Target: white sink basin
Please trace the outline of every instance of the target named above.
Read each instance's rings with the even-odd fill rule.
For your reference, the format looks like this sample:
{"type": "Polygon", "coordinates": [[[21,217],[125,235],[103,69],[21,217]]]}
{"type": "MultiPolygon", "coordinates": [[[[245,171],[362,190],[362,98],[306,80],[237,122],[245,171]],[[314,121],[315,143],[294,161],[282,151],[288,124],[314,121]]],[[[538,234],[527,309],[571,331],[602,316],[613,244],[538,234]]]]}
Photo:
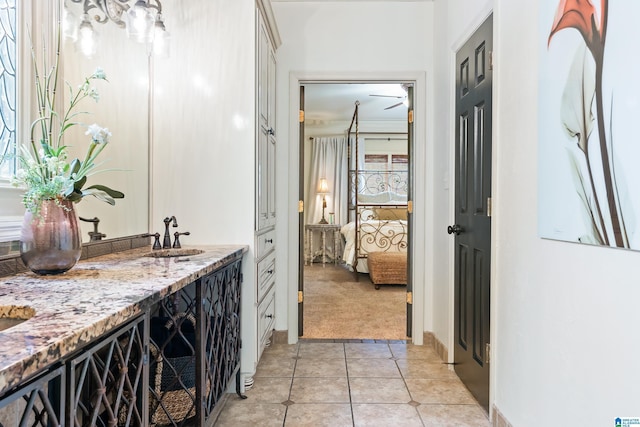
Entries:
{"type": "Polygon", "coordinates": [[[173,248],[169,249],[155,250],[144,255],[147,257],[162,258],[195,255],[203,253],[205,251],[198,249],[188,248],[182,249],[184,248],[173,248]]]}

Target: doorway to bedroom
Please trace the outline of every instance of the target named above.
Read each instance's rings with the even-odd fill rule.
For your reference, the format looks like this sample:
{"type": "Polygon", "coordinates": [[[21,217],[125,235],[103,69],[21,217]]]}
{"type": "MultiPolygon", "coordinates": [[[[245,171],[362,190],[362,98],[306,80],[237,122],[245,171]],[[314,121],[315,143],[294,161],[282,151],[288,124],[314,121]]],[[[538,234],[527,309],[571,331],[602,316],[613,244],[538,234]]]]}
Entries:
{"type": "Polygon", "coordinates": [[[413,83],[399,81],[385,82],[300,82],[300,191],[299,248],[298,335],[305,339],[337,339],[404,340],[411,337],[412,286],[411,281],[411,241],[413,145],[413,83]]]}

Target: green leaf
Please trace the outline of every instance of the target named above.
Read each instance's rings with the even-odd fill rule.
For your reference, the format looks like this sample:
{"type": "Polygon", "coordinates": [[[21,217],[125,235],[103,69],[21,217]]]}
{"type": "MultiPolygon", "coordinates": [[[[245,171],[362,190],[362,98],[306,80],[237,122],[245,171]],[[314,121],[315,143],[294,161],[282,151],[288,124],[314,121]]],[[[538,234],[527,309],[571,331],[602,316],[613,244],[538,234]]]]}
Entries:
{"type": "Polygon", "coordinates": [[[103,185],[93,185],[89,187],[88,186],[87,190],[91,189],[95,189],[107,193],[107,194],[115,199],[121,199],[125,197],[124,193],[121,192],[110,188],[103,185]]]}
{"type": "Polygon", "coordinates": [[[89,195],[91,195],[95,197],[100,200],[110,204],[111,205],[115,205],[115,200],[108,194],[104,191],[97,189],[93,188],[89,188],[83,191],[83,197],[89,195]]]}
{"type": "Polygon", "coordinates": [[[73,159],[70,165],[71,167],[71,174],[76,173],[77,173],[81,166],[81,161],[80,163],[79,159],[75,158],[76,159],[73,159]]]}
{"type": "Polygon", "coordinates": [[[80,180],[76,181],[74,185],[74,191],[76,191],[80,192],[85,184],[87,180],[87,176],[83,176],[80,180]]]}

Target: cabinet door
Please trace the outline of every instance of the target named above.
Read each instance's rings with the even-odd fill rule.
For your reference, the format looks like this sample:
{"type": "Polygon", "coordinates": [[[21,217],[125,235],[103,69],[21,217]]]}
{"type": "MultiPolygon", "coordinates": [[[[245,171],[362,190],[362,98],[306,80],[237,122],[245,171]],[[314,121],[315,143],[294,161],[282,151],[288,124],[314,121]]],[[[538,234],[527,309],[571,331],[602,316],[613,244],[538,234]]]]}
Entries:
{"type": "Polygon", "coordinates": [[[269,128],[269,123],[268,117],[269,115],[269,102],[268,97],[269,75],[269,38],[265,24],[261,14],[257,11],[258,29],[257,54],[258,71],[257,82],[258,100],[259,124],[269,128]]]}
{"type": "Polygon", "coordinates": [[[85,350],[79,355],[68,362],[69,389],[67,422],[68,426],[148,426],[146,416],[147,389],[148,361],[145,328],[146,316],[140,316],[85,350]]]}
{"type": "Polygon", "coordinates": [[[276,61],[275,52],[272,47],[271,43],[268,43],[268,84],[267,88],[268,108],[268,112],[267,122],[271,136],[275,136],[276,123],[276,61]]]}
{"type": "Polygon", "coordinates": [[[27,425],[43,427],[64,425],[64,384],[65,380],[64,367],[51,370],[22,386],[16,391],[0,399],[0,425],[8,427],[27,425]]]}
{"type": "Polygon", "coordinates": [[[269,190],[269,163],[268,159],[269,145],[269,139],[265,128],[261,125],[258,138],[258,145],[256,179],[257,179],[256,186],[257,229],[262,229],[269,225],[269,209],[268,205],[269,201],[269,190]]]}
{"type": "Polygon", "coordinates": [[[275,160],[276,152],[276,140],[273,136],[268,138],[267,157],[267,199],[267,203],[268,225],[275,225],[276,219],[276,197],[275,172],[276,158],[275,160]]]}

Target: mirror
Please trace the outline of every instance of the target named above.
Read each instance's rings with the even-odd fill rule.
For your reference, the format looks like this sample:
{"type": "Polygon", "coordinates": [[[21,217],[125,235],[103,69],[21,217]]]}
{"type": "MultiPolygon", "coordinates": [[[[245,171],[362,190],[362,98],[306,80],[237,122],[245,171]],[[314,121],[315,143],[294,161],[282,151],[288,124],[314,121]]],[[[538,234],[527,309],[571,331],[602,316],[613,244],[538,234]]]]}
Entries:
{"type": "MultiPolygon", "coordinates": [[[[88,125],[95,123],[110,130],[112,135],[107,146],[97,159],[102,164],[96,169],[105,171],[89,177],[86,185],[101,184],[124,193],[126,198],[116,200],[116,205],[112,206],[93,197],[86,197],[76,205],[79,217],[86,219],[99,218],[98,231],[108,239],[148,232],[149,180],[149,128],[150,118],[149,101],[150,97],[149,56],[146,45],[128,39],[125,29],[110,21],[99,23],[92,19],[92,27],[98,35],[96,53],[89,59],[79,50],[79,43],[66,38],[64,42],[61,62],[64,79],[75,90],[98,66],[104,70],[108,81],[95,80],[91,81],[100,94],[98,103],[90,98],[84,99],[77,110],[89,112],[78,117],[78,122],[88,125]]],[[[87,126],[77,126],[65,132],[65,144],[69,146],[70,156],[83,158],[91,138],[86,134],[87,126]]],[[[83,14],[82,5],[67,1],[67,11],[78,24],[83,14]]],[[[90,241],[89,232],[94,232],[94,223],[80,221],[84,242],[90,241]]],[[[98,9],[93,9],[89,16],[99,13],[98,9]]],[[[65,93],[65,98],[69,98],[68,88],[65,93]]],[[[64,99],[66,106],[70,100],[64,99]]]]}
{"type": "MultiPolygon", "coordinates": [[[[148,231],[150,111],[150,61],[147,46],[129,40],[124,29],[100,15],[99,9],[95,8],[89,11],[93,28],[99,35],[96,54],[90,59],[80,53],[72,41],[65,39],[62,47],[59,72],[61,79],[68,82],[74,90],[99,66],[107,73],[108,82],[95,81],[100,97],[98,104],[88,97],[75,111],[86,111],[91,113],[77,117],[77,121],[88,125],[95,123],[108,128],[112,135],[109,144],[97,160],[101,163],[98,169],[111,171],[103,172],[89,178],[87,185],[102,184],[123,192],[126,198],[117,200],[115,207],[88,196],[76,206],[80,217],[88,219],[99,218],[98,229],[100,236],[109,239],[139,234],[148,231]],[[94,16],[106,22],[102,23],[93,20],[94,16]]],[[[21,190],[11,188],[0,195],[3,217],[0,217],[0,256],[11,255],[19,251],[19,242],[15,240],[23,208],[19,200],[21,190]]],[[[33,20],[27,19],[21,31],[27,31],[27,25],[47,30],[49,17],[58,14],[57,7],[64,8],[65,2],[77,28],[84,12],[82,3],[60,0],[59,4],[35,3],[25,10],[33,12],[33,20]]],[[[69,148],[70,158],[77,157],[83,158],[90,141],[89,136],[85,135],[86,127],[79,126],[65,132],[65,143],[69,148]]],[[[80,222],[84,242],[90,241],[89,232],[95,232],[95,223],[80,222]]],[[[63,105],[69,102],[69,90],[61,85],[58,92],[61,110],[63,105]]],[[[32,67],[30,56],[27,50],[24,61],[20,60],[20,67],[32,67]]],[[[28,132],[29,122],[21,126],[28,132]]],[[[28,49],[27,40],[24,47],[28,49]]]]}

